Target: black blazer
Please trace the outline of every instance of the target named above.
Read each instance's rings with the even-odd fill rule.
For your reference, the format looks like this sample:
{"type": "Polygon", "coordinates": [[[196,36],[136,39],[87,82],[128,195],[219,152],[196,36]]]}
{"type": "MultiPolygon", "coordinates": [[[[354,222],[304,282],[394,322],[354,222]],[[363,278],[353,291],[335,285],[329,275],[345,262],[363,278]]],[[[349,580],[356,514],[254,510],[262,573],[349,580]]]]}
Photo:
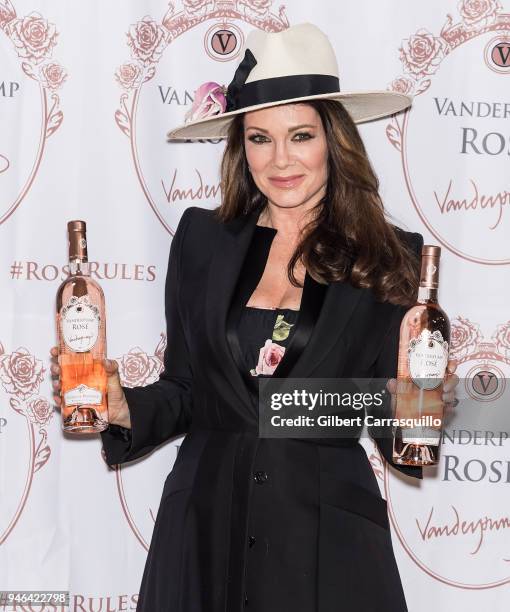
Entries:
{"type": "MultiPolygon", "coordinates": [[[[242,361],[235,327],[240,310],[258,282],[266,256],[245,261],[259,215],[255,212],[225,224],[218,222],[210,210],[190,206],[184,213],[171,244],[165,292],[167,343],[161,380],[146,387],[124,388],[131,415],[131,430],[112,425],[101,434],[107,462],[112,465],[142,457],[173,436],[185,433],[174,467],[166,479],[141,588],[138,610],[237,612],[244,610],[247,584],[251,584],[251,601],[267,608],[309,612],[314,601],[318,612],[336,611],[341,600],[348,610],[407,610],[393,552],[386,506],[363,447],[354,439],[259,439],[258,434],[258,399],[242,361]],[[248,549],[248,530],[263,524],[262,508],[272,508],[272,553],[255,562],[248,549]],[[290,516],[296,517],[302,537],[300,550],[290,556],[277,547],[288,534],[290,516]],[[301,559],[307,570],[297,576],[281,558],[301,559]],[[266,571],[268,586],[255,591],[251,579],[266,571]],[[253,475],[262,466],[268,485],[263,488],[253,475]],[[373,589],[367,589],[364,574],[369,573],[373,589]],[[247,573],[248,559],[257,570],[247,573]],[[299,483],[293,471],[300,465],[299,483]],[[278,582],[269,578],[278,573],[278,582]]],[[[396,377],[399,329],[406,308],[376,301],[372,292],[336,281],[325,288],[306,275],[297,329],[275,376],[300,378],[371,377],[396,377]]],[[[374,430],[372,434],[382,455],[391,464],[392,438],[374,430]]],[[[421,234],[398,231],[420,254],[423,241],[421,234]]],[[[395,470],[422,479],[421,467],[392,466],[395,470]]]]}

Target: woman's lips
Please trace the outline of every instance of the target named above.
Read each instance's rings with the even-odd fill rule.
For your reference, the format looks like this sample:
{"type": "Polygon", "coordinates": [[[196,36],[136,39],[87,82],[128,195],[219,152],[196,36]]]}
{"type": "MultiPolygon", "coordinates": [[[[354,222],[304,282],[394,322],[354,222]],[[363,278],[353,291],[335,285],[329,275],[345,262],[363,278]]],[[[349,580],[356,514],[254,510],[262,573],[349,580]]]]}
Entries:
{"type": "Polygon", "coordinates": [[[301,182],[305,175],[293,175],[295,176],[285,177],[286,178],[270,177],[269,179],[271,183],[278,187],[283,188],[292,188],[301,182]]]}

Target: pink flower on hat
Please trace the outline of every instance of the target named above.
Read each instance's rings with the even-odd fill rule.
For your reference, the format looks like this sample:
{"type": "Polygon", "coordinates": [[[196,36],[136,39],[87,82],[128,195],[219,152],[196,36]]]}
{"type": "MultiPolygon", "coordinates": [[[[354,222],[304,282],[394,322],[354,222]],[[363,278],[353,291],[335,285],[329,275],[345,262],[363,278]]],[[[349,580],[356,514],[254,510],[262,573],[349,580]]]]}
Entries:
{"type": "Polygon", "coordinates": [[[226,88],[215,82],[205,82],[195,91],[195,95],[193,103],[190,109],[185,116],[185,122],[194,121],[225,112],[226,106],[226,88]]]}

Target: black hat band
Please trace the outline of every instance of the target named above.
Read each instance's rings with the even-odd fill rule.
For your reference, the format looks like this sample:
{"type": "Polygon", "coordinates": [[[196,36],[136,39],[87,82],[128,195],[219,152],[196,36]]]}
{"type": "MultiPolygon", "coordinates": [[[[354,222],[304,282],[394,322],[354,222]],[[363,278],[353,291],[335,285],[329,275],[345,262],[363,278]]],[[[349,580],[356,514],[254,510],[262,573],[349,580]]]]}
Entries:
{"type": "Polygon", "coordinates": [[[293,75],[263,79],[246,83],[247,78],[257,62],[251,50],[246,48],[244,58],[237,68],[233,78],[227,89],[227,103],[225,112],[229,112],[252,106],[276,102],[284,102],[289,99],[340,92],[339,78],[331,75],[311,74],[293,75]]]}

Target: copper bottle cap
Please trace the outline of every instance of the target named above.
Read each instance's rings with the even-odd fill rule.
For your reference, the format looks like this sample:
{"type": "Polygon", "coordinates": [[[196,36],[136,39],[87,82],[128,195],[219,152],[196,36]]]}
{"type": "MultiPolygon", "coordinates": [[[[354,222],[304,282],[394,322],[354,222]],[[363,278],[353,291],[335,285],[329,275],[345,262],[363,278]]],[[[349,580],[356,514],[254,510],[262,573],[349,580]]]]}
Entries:
{"type": "Polygon", "coordinates": [[[434,245],[423,245],[422,252],[420,282],[420,286],[431,288],[438,288],[439,280],[439,263],[441,252],[441,247],[434,245]]]}
{"type": "Polygon", "coordinates": [[[69,261],[78,260],[84,262],[88,261],[86,234],[86,225],[85,221],[79,220],[73,220],[68,222],[67,227],[68,227],[69,249],[69,261]]]}

